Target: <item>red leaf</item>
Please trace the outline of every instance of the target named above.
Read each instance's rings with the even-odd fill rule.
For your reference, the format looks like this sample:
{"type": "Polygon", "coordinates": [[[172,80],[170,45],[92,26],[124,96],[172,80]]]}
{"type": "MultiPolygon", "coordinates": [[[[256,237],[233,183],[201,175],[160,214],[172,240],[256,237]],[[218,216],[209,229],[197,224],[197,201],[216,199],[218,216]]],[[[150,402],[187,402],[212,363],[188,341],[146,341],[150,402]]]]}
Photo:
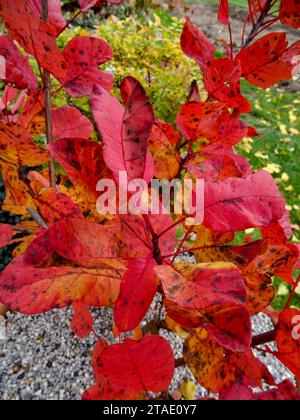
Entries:
{"type": "Polygon", "coordinates": [[[251,174],[250,164],[244,157],[239,155],[231,148],[225,148],[221,146],[210,146],[202,149],[202,155],[208,159],[203,162],[203,158],[191,160],[186,166],[189,171],[199,179],[203,179],[208,182],[215,182],[219,180],[225,180],[229,178],[242,178],[251,174]]]}
{"type": "Polygon", "coordinates": [[[249,401],[254,400],[254,395],[252,390],[244,384],[236,382],[228,387],[224,388],[221,392],[219,398],[222,401],[249,401]]]}
{"type": "Polygon", "coordinates": [[[32,167],[46,163],[49,159],[48,153],[36,145],[26,129],[19,125],[15,124],[5,124],[0,121],[0,136],[1,158],[8,163],[18,166],[25,166],[32,167]]]}
{"type": "Polygon", "coordinates": [[[65,139],[88,139],[92,134],[94,130],[92,124],[87,117],[81,114],[78,109],[67,106],[62,107],[58,108],[53,111],[53,136],[54,140],[65,139]]]}
{"type": "Polygon", "coordinates": [[[121,94],[126,106],[125,111],[119,101],[105,90],[99,88],[95,89],[91,98],[91,104],[95,121],[102,136],[104,144],[104,159],[107,165],[112,171],[117,182],[119,182],[119,174],[121,170],[127,172],[129,181],[137,178],[144,179],[149,182],[152,178],[154,169],[153,160],[151,155],[147,148],[148,139],[154,122],[154,114],[145,91],[139,82],[132,77],[128,77],[123,80],[121,88],[121,94]]]}
{"type": "Polygon", "coordinates": [[[254,18],[261,15],[262,11],[264,11],[266,6],[268,2],[268,0],[248,0],[249,12],[249,18],[253,17],[254,18]]]}
{"type": "Polygon", "coordinates": [[[56,44],[56,29],[51,25],[39,19],[28,0],[13,0],[15,1],[0,0],[0,15],[3,19],[5,24],[11,35],[24,49],[27,53],[35,56],[41,67],[45,68],[49,72],[58,78],[64,76],[66,72],[66,63],[56,44]]]}
{"type": "Polygon", "coordinates": [[[6,246],[11,242],[13,235],[13,230],[11,225],[5,224],[0,224],[0,248],[2,248],[6,246]]]}
{"type": "Polygon", "coordinates": [[[270,33],[272,34],[265,35],[253,44],[241,50],[241,52],[237,55],[236,60],[240,61],[242,69],[242,76],[247,79],[248,82],[254,85],[265,89],[273,86],[283,80],[290,80],[292,77],[292,72],[293,70],[299,62],[298,54],[299,56],[300,48],[300,40],[287,49],[287,41],[285,33],[270,33]],[[275,67],[277,71],[273,71],[275,67]]]}
{"type": "Polygon", "coordinates": [[[171,180],[178,175],[180,163],[180,157],[175,146],[180,141],[180,135],[171,124],[165,122],[160,120],[156,120],[151,132],[149,139],[149,147],[154,159],[154,176],[159,179],[167,179],[171,180]]]}
{"type": "Polygon", "coordinates": [[[88,267],[93,267],[114,266],[118,265],[118,256],[114,242],[116,240],[115,235],[118,230],[118,226],[112,227],[103,226],[81,218],[79,219],[62,219],[38,236],[29,246],[25,254],[24,259],[27,264],[34,265],[40,265],[45,262],[49,262],[54,255],[58,255],[64,259],[88,267]]]}
{"type": "MultiPolygon", "coordinates": [[[[130,215],[131,216],[122,216],[121,220],[122,224],[122,241],[125,245],[124,250],[126,256],[130,258],[139,257],[145,257],[153,247],[152,236],[148,233],[146,225],[142,217],[130,215]]],[[[176,227],[169,228],[174,225],[174,223],[171,216],[167,214],[165,215],[161,214],[159,218],[155,215],[148,215],[149,219],[155,232],[159,238],[158,245],[162,255],[168,255],[173,253],[176,245],[176,227]]]]}
{"type": "Polygon", "coordinates": [[[173,377],[174,369],[174,357],[173,352],[169,344],[164,338],[157,336],[147,335],[139,342],[132,341],[127,339],[124,344],[118,344],[112,345],[102,351],[97,360],[95,368],[96,377],[101,376],[108,380],[113,390],[117,393],[122,393],[126,395],[130,395],[145,391],[160,392],[167,391],[173,377]]]}
{"type": "Polygon", "coordinates": [[[84,218],[81,212],[79,209],[71,199],[71,198],[64,194],[56,192],[56,191],[52,189],[45,192],[41,195],[35,199],[36,204],[43,218],[48,225],[51,225],[64,218],[84,218]]]}
{"type": "Polygon", "coordinates": [[[98,66],[112,60],[112,51],[110,46],[104,40],[86,36],[77,36],[70,41],[63,51],[64,58],[68,64],[67,75],[59,79],[62,84],[70,95],[76,97],[88,96],[91,95],[95,86],[99,86],[105,89],[111,89],[113,85],[113,76],[103,71],[99,70],[98,66]]]}
{"type": "Polygon", "coordinates": [[[152,302],[158,287],[157,281],[154,276],[153,269],[157,264],[150,254],[148,258],[136,258],[129,261],[128,270],[122,280],[120,294],[115,306],[114,317],[116,325],[121,332],[126,332],[135,329],[143,319],[149,308],[152,302]]]}
{"type": "Polygon", "coordinates": [[[232,146],[238,144],[246,135],[248,130],[247,126],[233,115],[230,114],[224,105],[216,102],[207,102],[203,103],[191,102],[184,105],[179,112],[177,119],[177,127],[185,138],[189,140],[196,140],[201,138],[205,138],[215,143],[221,143],[227,146],[232,146]]]}
{"type": "Polygon", "coordinates": [[[268,390],[268,391],[254,395],[256,400],[265,401],[272,401],[277,400],[275,401],[281,400],[286,401],[295,400],[300,401],[300,396],[297,390],[291,381],[287,380],[286,380],[281,383],[277,385],[277,388],[268,390]]]}
{"type": "MultiPolygon", "coordinates": [[[[62,5],[61,0],[48,0],[49,18],[49,22],[52,26],[56,28],[58,34],[65,26],[66,22],[62,14],[62,5]]],[[[41,0],[29,0],[29,4],[31,5],[33,9],[36,13],[38,17],[41,17],[42,13],[42,9],[41,0]]]]}
{"type": "Polygon", "coordinates": [[[281,0],[280,3],[280,10],[279,14],[281,23],[285,25],[288,25],[294,28],[300,28],[300,9],[298,0],[281,0]]]}
{"type": "Polygon", "coordinates": [[[294,284],[294,273],[299,256],[299,251],[296,245],[287,242],[286,234],[279,222],[274,222],[261,230],[263,237],[269,244],[268,250],[262,257],[262,261],[260,262],[260,266],[265,268],[265,271],[273,274],[292,285],[294,284]],[[267,263],[269,268],[267,270],[266,267],[267,263]]]}
{"type": "Polygon", "coordinates": [[[10,83],[14,85],[17,89],[28,89],[29,92],[33,92],[38,86],[38,81],[33,71],[28,63],[16,46],[13,41],[9,36],[2,36],[0,39],[0,56],[3,56],[5,58],[6,70],[6,79],[3,80],[6,84],[10,83]]]}
{"type": "Polygon", "coordinates": [[[278,353],[273,354],[289,369],[294,373],[296,377],[300,377],[300,311],[296,309],[287,309],[279,315],[279,320],[276,341],[278,349],[278,353]]]}
{"type": "Polygon", "coordinates": [[[253,387],[262,387],[262,378],[264,375],[261,362],[255,358],[251,350],[240,353],[231,353],[223,349],[216,341],[204,328],[199,328],[192,330],[184,345],[184,359],[188,366],[199,383],[208,390],[214,393],[220,392],[224,387],[228,387],[237,381],[243,380],[244,384],[253,387]]]}
{"type": "MultiPolygon", "coordinates": [[[[79,0],[79,4],[82,11],[83,9],[83,12],[87,12],[87,11],[95,6],[97,6],[98,3],[101,4],[105,2],[102,0],[79,0]]],[[[109,3],[116,4],[120,4],[124,2],[124,0],[104,0],[107,1],[109,3]]]]}
{"type": "Polygon", "coordinates": [[[182,325],[190,328],[189,319],[190,319],[194,328],[204,323],[216,339],[220,345],[232,351],[244,351],[250,347],[251,339],[251,326],[249,314],[243,305],[246,303],[246,289],[242,278],[239,271],[233,265],[224,263],[225,264],[204,264],[197,266],[191,276],[192,282],[186,279],[170,267],[164,267],[160,266],[155,268],[155,272],[162,283],[163,288],[166,299],[179,307],[177,309],[173,306],[179,316],[168,311],[168,315],[180,323],[184,321],[182,325]]]}
{"type": "Polygon", "coordinates": [[[99,1],[100,0],[79,0],[79,4],[82,11],[86,12],[90,9],[94,7],[99,1]]]}
{"type": "Polygon", "coordinates": [[[205,317],[209,320],[204,325],[205,327],[221,346],[233,352],[243,352],[250,348],[251,342],[252,341],[251,322],[250,316],[248,310],[242,306],[237,306],[235,307],[213,308],[205,313],[205,317]]]}
{"type": "Polygon", "coordinates": [[[221,23],[225,25],[229,24],[229,4],[228,0],[220,0],[219,10],[218,14],[218,18],[221,23]]]}
{"type": "Polygon", "coordinates": [[[251,112],[251,106],[247,99],[241,94],[240,90],[241,68],[240,63],[235,61],[223,58],[223,59],[214,60],[207,64],[203,76],[204,84],[207,91],[212,98],[227,105],[227,107],[236,109],[241,113],[247,113],[251,112]]]}
{"type": "Polygon", "coordinates": [[[184,53],[189,57],[193,58],[203,70],[209,61],[213,60],[215,51],[215,47],[202,31],[196,26],[192,23],[188,17],[186,17],[186,21],[181,37],[181,47],[184,53]]]}
{"type": "Polygon", "coordinates": [[[91,203],[94,202],[98,195],[96,188],[100,179],[107,178],[111,178],[111,174],[106,167],[103,158],[102,146],[95,142],[88,140],[70,139],[63,139],[48,145],[48,149],[53,157],[55,158],[66,171],[72,183],[76,186],[78,185],[88,192],[90,198],[88,197],[91,203]]]}
{"type": "Polygon", "coordinates": [[[81,302],[89,306],[93,306],[97,307],[113,305],[119,293],[120,281],[119,275],[115,270],[102,268],[96,269],[89,269],[67,265],[48,267],[45,268],[32,266],[24,262],[24,256],[22,255],[15,258],[0,275],[0,301],[12,310],[26,314],[39,314],[55,308],[61,309],[75,302],[81,302]]]}
{"type": "Polygon", "coordinates": [[[94,321],[93,323],[93,318],[90,311],[86,305],[80,302],[74,302],[73,305],[74,315],[71,324],[72,331],[81,339],[85,338],[86,336],[92,332],[94,321]]]}
{"type": "Polygon", "coordinates": [[[232,178],[222,182],[210,183],[206,183],[205,188],[205,212],[204,225],[216,232],[230,232],[241,231],[249,228],[267,226],[273,221],[280,220],[285,210],[285,203],[274,180],[271,175],[264,171],[260,171],[255,174],[240,179],[232,178]]]}
{"type": "Polygon", "coordinates": [[[235,401],[239,400],[246,401],[244,400],[275,401],[281,401],[300,400],[300,396],[295,387],[289,380],[286,380],[279,384],[278,384],[276,388],[269,389],[268,391],[260,393],[254,393],[251,388],[243,384],[237,382],[226,388],[221,391],[220,396],[220,400],[230,400],[235,401]]]}

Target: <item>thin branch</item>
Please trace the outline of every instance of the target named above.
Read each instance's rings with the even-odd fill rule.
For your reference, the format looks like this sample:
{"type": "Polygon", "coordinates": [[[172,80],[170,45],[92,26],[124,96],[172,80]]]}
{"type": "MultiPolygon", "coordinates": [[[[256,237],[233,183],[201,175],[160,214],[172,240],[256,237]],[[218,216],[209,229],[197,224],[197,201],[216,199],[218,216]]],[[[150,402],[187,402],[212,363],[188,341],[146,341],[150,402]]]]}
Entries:
{"type": "Polygon", "coordinates": [[[266,333],[261,334],[254,337],[253,338],[251,346],[254,347],[274,342],[276,338],[277,330],[277,328],[266,333]]]}
{"type": "Polygon", "coordinates": [[[175,368],[178,368],[186,365],[186,363],[184,359],[185,358],[177,358],[179,359],[175,359],[175,368]]]}
{"type": "Polygon", "coordinates": [[[35,230],[33,229],[25,228],[16,226],[12,226],[12,229],[17,232],[21,232],[24,233],[22,232],[29,233],[35,233],[35,230]]]}
{"type": "Polygon", "coordinates": [[[39,213],[33,208],[28,208],[28,212],[34,220],[39,226],[43,228],[48,229],[48,226],[39,213]]]}
{"type": "Polygon", "coordinates": [[[82,10],[79,10],[66,24],[60,31],[57,35],[57,38],[69,27],[71,23],[72,23],[83,13],[82,10]]]}
{"type": "MultiPolygon", "coordinates": [[[[43,82],[44,86],[44,99],[45,103],[46,121],[46,130],[47,144],[51,144],[53,142],[52,121],[52,116],[51,93],[51,77],[49,72],[45,71],[43,72],[44,78],[43,82]]],[[[50,183],[52,188],[56,188],[55,168],[54,161],[51,157],[50,164],[50,183]]],[[[48,22],[49,18],[48,0],[42,0],[42,19],[46,22],[48,22]]]]}

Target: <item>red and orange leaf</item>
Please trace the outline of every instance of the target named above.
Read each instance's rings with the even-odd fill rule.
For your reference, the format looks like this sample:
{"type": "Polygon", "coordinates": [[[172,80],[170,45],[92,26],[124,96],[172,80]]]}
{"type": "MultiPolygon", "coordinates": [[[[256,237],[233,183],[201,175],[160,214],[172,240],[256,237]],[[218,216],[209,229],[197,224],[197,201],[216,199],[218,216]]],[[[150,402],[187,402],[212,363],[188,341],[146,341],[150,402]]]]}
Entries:
{"type": "Polygon", "coordinates": [[[95,202],[98,195],[96,188],[99,180],[104,179],[111,178],[112,176],[105,164],[103,158],[103,151],[102,146],[95,142],[82,139],[62,139],[48,145],[48,149],[53,157],[55,158],[66,171],[69,178],[74,185],[80,187],[85,191],[87,203],[95,207],[95,202]]]}
{"type": "Polygon", "coordinates": [[[205,138],[215,143],[218,142],[223,144],[221,145],[232,146],[238,144],[247,134],[248,129],[246,124],[241,121],[236,117],[228,112],[225,105],[215,102],[191,102],[184,105],[179,112],[177,119],[177,127],[185,138],[189,140],[196,140],[201,138],[205,138]]]}
{"type": "Polygon", "coordinates": [[[7,84],[10,83],[14,85],[17,89],[28,89],[29,92],[33,92],[38,86],[38,80],[30,66],[26,60],[22,55],[13,41],[9,36],[2,36],[0,39],[0,56],[5,57],[6,73],[5,71],[6,77],[3,81],[7,84]]]}
{"type": "Polygon", "coordinates": [[[15,124],[5,124],[0,121],[0,137],[1,157],[5,162],[19,166],[34,167],[46,163],[50,160],[48,153],[35,144],[28,132],[22,126],[15,124]]]}
{"type": "Polygon", "coordinates": [[[163,121],[157,120],[153,126],[149,140],[149,148],[153,156],[154,162],[154,176],[159,179],[173,179],[178,173],[180,166],[180,157],[176,151],[175,146],[180,139],[180,134],[176,132],[172,125],[163,121]]]}
{"type": "Polygon", "coordinates": [[[8,164],[0,161],[0,165],[1,169],[3,182],[5,186],[6,192],[5,199],[2,205],[2,210],[15,214],[19,215],[23,215],[27,214],[27,208],[34,206],[33,200],[31,196],[29,195],[27,185],[21,180],[20,180],[18,171],[15,165],[8,164]]]}
{"type": "Polygon", "coordinates": [[[88,139],[93,133],[94,129],[92,124],[87,117],[81,114],[79,110],[75,108],[67,106],[62,107],[58,108],[53,111],[53,137],[54,141],[61,139],[88,139]]]}
{"type": "Polygon", "coordinates": [[[294,60],[294,58],[300,50],[300,42],[298,41],[289,48],[287,48],[287,39],[285,33],[270,33],[272,34],[265,35],[253,44],[241,50],[241,52],[237,55],[236,60],[241,62],[242,76],[247,79],[248,82],[254,85],[265,89],[273,86],[283,80],[291,80],[293,70],[299,62],[299,59],[294,60]]]}
{"type": "Polygon", "coordinates": [[[184,359],[194,376],[200,384],[208,390],[214,393],[220,392],[223,388],[236,382],[237,379],[243,378],[243,381],[253,387],[262,387],[262,375],[263,375],[261,362],[254,357],[251,351],[244,353],[227,353],[208,332],[203,328],[198,328],[191,332],[185,343],[184,350],[184,359]]]}
{"type": "Polygon", "coordinates": [[[181,37],[181,47],[184,53],[189,57],[194,59],[203,70],[209,61],[213,60],[216,48],[201,30],[197,26],[192,23],[188,17],[186,17],[186,21],[181,37]]]}
{"type": "Polygon", "coordinates": [[[205,184],[205,212],[204,225],[216,232],[232,232],[244,230],[249,228],[267,226],[273,221],[279,220],[285,212],[285,203],[274,180],[271,175],[264,171],[260,171],[255,174],[240,179],[236,178],[229,179],[222,182],[208,183],[205,184]]]}
{"type": "Polygon", "coordinates": [[[206,320],[204,325],[207,330],[216,340],[221,346],[233,352],[243,352],[250,348],[252,337],[252,329],[250,317],[247,308],[240,306],[233,307],[231,306],[217,306],[205,311],[204,315],[206,320]]]}
{"type": "Polygon", "coordinates": [[[46,120],[44,110],[44,94],[42,89],[40,89],[35,91],[32,95],[28,96],[27,100],[21,113],[18,119],[18,124],[24,127],[31,135],[35,135],[39,136],[46,131],[46,120]]]}
{"type": "Polygon", "coordinates": [[[101,225],[81,218],[79,219],[63,219],[51,226],[48,230],[44,230],[30,245],[24,257],[27,264],[34,265],[40,265],[45,264],[49,265],[57,255],[61,258],[85,267],[111,267],[122,270],[124,267],[123,261],[119,259],[115,243],[115,238],[120,225],[107,226],[101,225]]]}
{"type": "Polygon", "coordinates": [[[217,340],[219,344],[232,351],[244,351],[250,347],[251,339],[251,326],[249,314],[244,306],[246,299],[246,291],[244,283],[239,271],[232,264],[220,263],[214,264],[198,264],[188,279],[187,279],[170,267],[166,266],[160,266],[155,268],[155,272],[162,284],[165,296],[167,300],[168,315],[184,327],[205,325],[217,340]],[[176,305],[177,309],[172,305],[176,305]]]}
{"type": "Polygon", "coordinates": [[[57,308],[63,308],[70,305],[74,302],[81,302],[89,306],[101,307],[104,306],[112,306],[118,297],[120,285],[120,277],[119,273],[111,269],[89,269],[65,265],[42,268],[29,265],[24,262],[24,256],[22,255],[15,258],[0,275],[0,301],[4,303],[10,310],[20,312],[26,314],[39,314],[57,308]]]}
{"type": "Polygon", "coordinates": [[[110,74],[99,70],[98,66],[112,60],[112,52],[111,48],[104,40],[87,36],[77,36],[70,41],[63,51],[64,58],[68,64],[67,71],[67,75],[59,79],[61,83],[65,88],[69,95],[76,97],[82,97],[91,95],[95,86],[99,86],[105,89],[111,89],[113,85],[113,76],[110,74]]]}
{"type": "Polygon", "coordinates": [[[80,302],[74,302],[72,306],[73,306],[74,313],[71,324],[71,328],[75,335],[82,339],[92,332],[94,323],[93,318],[89,309],[86,305],[80,302]]]}
{"type": "Polygon", "coordinates": [[[72,199],[65,194],[59,193],[52,189],[46,191],[34,200],[40,213],[44,220],[49,226],[52,225],[61,219],[68,218],[75,218],[79,219],[84,217],[81,212],[72,199]]]}
{"type": "Polygon", "coordinates": [[[294,28],[300,28],[300,9],[298,0],[280,0],[280,13],[279,11],[280,20],[282,24],[290,26],[294,28]]]}
{"type": "Polygon", "coordinates": [[[61,77],[65,76],[67,64],[56,44],[56,29],[51,25],[41,20],[36,14],[29,0],[14,0],[13,2],[5,0],[0,0],[0,15],[12,37],[22,46],[27,53],[35,56],[40,66],[44,68],[56,77],[61,77]]]}
{"type": "Polygon", "coordinates": [[[242,156],[237,154],[232,148],[227,148],[216,146],[206,147],[200,151],[203,157],[190,160],[188,164],[185,165],[190,174],[194,175],[198,179],[203,179],[208,182],[213,182],[225,180],[229,178],[242,178],[251,174],[251,170],[249,162],[242,156]],[[206,160],[202,160],[205,156],[206,160]]]}
{"type": "Polygon", "coordinates": [[[168,342],[163,338],[158,336],[147,335],[139,342],[126,339],[124,344],[118,344],[112,345],[102,351],[97,359],[95,369],[96,378],[99,376],[108,380],[114,392],[126,395],[130,395],[145,391],[160,392],[167,391],[173,377],[174,371],[174,357],[172,349],[168,342]]]}
{"type": "Polygon", "coordinates": [[[0,226],[0,248],[4,247],[10,244],[11,241],[13,237],[13,229],[11,225],[1,223],[0,226]]]}
{"type": "Polygon", "coordinates": [[[151,155],[147,148],[148,140],[154,121],[154,114],[145,91],[139,82],[135,79],[131,77],[127,77],[123,81],[121,88],[121,94],[126,106],[125,110],[119,101],[108,92],[99,88],[95,89],[91,98],[91,104],[95,121],[102,136],[104,144],[104,159],[107,165],[114,175],[116,181],[119,182],[119,172],[127,172],[129,181],[137,178],[149,181],[153,178],[153,160],[151,155]]]}
{"type": "Polygon", "coordinates": [[[135,329],[143,319],[147,312],[152,302],[158,287],[158,283],[153,271],[157,264],[151,254],[146,258],[135,258],[129,261],[128,270],[122,280],[121,285],[120,295],[115,305],[114,316],[116,325],[121,332],[126,332],[135,329]]]}
{"type": "Polygon", "coordinates": [[[204,71],[203,78],[205,87],[211,98],[216,100],[225,104],[230,108],[236,109],[241,113],[247,113],[251,112],[251,106],[248,100],[240,93],[241,67],[240,63],[229,59],[222,58],[217,60],[214,60],[208,63],[204,71]]]}
{"type": "Polygon", "coordinates": [[[277,332],[276,341],[278,349],[278,353],[273,354],[289,369],[294,373],[296,377],[300,378],[300,327],[299,329],[300,321],[300,311],[297,309],[293,309],[289,308],[280,314],[277,332]]]}

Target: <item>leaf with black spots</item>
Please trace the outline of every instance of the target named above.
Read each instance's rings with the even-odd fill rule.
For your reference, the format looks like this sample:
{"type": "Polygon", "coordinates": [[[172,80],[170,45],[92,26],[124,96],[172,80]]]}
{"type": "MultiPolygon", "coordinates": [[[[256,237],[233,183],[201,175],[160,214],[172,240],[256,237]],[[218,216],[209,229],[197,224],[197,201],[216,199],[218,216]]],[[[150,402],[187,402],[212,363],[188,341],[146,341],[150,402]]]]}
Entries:
{"type": "Polygon", "coordinates": [[[200,29],[195,25],[191,21],[187,16],[185,24],[182,32],[181,39],[181,47],[184,53],[189,57],[194,59],[201,68],[203,70],[208,62],[214,58],[214,54],[216,49],[212,43],[200,29]]]}
{"type": "Polygon", "coordinates": [[[60,81],[70,96],[81,97],[91,95],[95,86],[99,86],[105,89],[111,89],[113,85],[113,76],[110,74],[99,70],[99,66],[111,60],[112,58],[112,49],[104,40],[87,36],[77,36],[69,42],[63,51],[63,57],[68,64],[66,76],[59,78],[60,81]]]}
{"type": "Polygon", "coordinates": [[[153,177],[154,166],[152,157],[147,148],[149,136],[154,122],[154,115],[151,105],[144,89],[138,81],[132,77],[128,77],[123,80],[121,87],[121,92],[123,100],[126,106],[124,109],[119,100],[103,89],[99,88],[95,89],[91,98],[91,105],[95,121],[102,136],[104,145],[103,151],[106,164],[113,173],[117,184],[119,181],[119,176],[120,172],[127,172],[129,181],[136,179],[143,179],[149,182],[153,177]]]}
{"type": "Polygon", "coordinates": [[[58,78],[63,77],[66,73],[67,64],[56,44],[56,29],[50,24],[43,21],[38,17],[29,0],[13,0],[15,1],[0,0],[0,14],[10,34],[24,49],[27,53],[33,55],[36,59],[40,66],[58,78]]]}

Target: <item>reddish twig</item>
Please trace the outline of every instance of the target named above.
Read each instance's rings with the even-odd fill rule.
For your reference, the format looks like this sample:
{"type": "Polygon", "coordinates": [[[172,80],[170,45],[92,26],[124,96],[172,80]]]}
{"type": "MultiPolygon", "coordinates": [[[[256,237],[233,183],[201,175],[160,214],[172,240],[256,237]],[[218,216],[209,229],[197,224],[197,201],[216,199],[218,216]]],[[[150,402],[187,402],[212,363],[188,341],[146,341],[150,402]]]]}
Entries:
{"type": "Polygon", "coordinates": [[[255,347],[273,342],[275,341],[277,332],[277,328],[273,330],[266,333],[261,334],[254,337],[253,338],[251,346],[254,347],[255,347]]]}
{"type": "Polygon", "coordinates": [[[57,35],[57,39],[73,22],[82,14],[82,10],[79,10],[66,24],[60,31],[57,35]]]}

